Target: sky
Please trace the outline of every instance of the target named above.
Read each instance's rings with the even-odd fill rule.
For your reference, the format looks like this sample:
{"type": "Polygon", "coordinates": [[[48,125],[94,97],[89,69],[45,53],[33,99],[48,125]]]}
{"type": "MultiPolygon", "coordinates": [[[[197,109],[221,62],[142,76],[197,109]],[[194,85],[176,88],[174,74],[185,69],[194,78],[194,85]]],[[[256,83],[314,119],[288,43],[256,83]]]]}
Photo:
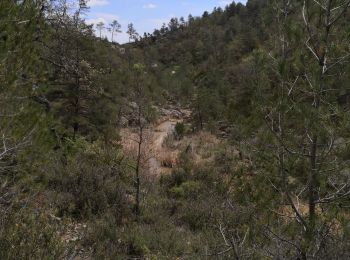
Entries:
{"type": "MultiPolygon", "coordinates": [[[[152,33],[155,28],[160,28],[164,22],[167,24],[172,17],[183,17],[187,18],[189,14],[196,16],[202,15],[204,11],[212,11],[216,7],[224,7],[232,2],[231,0],[89,0],[88,4],[90,8],[88,15],[87,13],[86,22],[89,24],[96,24],[101,21],[108,25],[114,20],[118,20],[122,27],[123,32],[118,34],[115,40],[120,43],[124,43],[128,41],[128,37],[126,33],[127,28],[127,24],[132,22],[138,33],[143,36],[143,32],[152,33]]],[[[103,34],[110,38],[109,34],[106,29],[103,34]]],[[[241,0],[239,1],[235,1],[245,4],[246,0],[241,0]]]]}

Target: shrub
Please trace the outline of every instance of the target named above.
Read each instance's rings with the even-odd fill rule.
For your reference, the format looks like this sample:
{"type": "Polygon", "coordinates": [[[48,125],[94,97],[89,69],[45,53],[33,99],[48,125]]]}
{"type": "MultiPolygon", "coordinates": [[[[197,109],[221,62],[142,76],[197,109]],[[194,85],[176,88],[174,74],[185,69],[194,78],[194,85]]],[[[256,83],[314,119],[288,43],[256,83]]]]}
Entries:
{"type": "Polygon", "coordinates": [[[176,198],[195,199],[199,196],[202,189],[202,187],[201,183],[194,181],[189,181],[182,183],[180,186],[174,187],[170,190],[170,194],[174,196],[176,198]]]}
{"type": "Polygon", "coordinates": [[[113,172],[110,168],[91,164],[91,163],[80,158],[71,162],[65,166],[57,166],[55,175],[50,178],[49,183],[49,187],[55,191],[56,195],[56,203],[60,216],[67,215],[67,214],[77,218],[82,218],[102,213],[111,208],[115,210],[116,214],[120,215],[120,219],[127,208],[126,191],[117,173],[113,172]]]}
{"type": "Polygon", "coordinates": [[[185,171],[184,169],[180,168],[175,168],[170,175],[162,175],[160,181],[161,185],[168,191],[175,186],[179,186],[189,178],[189,176],[185,171]]]}
{"type": "Polygon", "coordinates": [[[84,153],[79,151],[70,157],[64,165],[59,161],[52,164],[48,176],[48,183],[49,189],[53,192],[59,216],[71,216],[80,219],[103,213],[111,209],[120,220],[129,210],[127,198],[126,186],[123,176],[122,171],[117,161],[112,158],[110,154],[102,152],[97,153],[91,149],[84,149],[84,153]]]}
{"type": "Polygon", "coordinates": [[[184,123],[182,123],[178,122],[175,126],[175,135],[177,140],[178,140],[182,139],[185,133],[185,127],[184,123]]]}
{"type": "Polygon", "coordinates": [[[2,211],[0,219],[1,220],[0,231],[0,259],[53,259],[60,259],[63,255],[63,247],[58,236],[58,227],[48,216],[36,211],[23,208],[21,209],[14,207],[9,213],[7,209],[2,211]]]}
{"type": "Polygon", "coordinates": [[[175,149],[176,145],[175,147],[175,134],[173,133],[168,133],[163,142],[162,146],[163,146],[170,149],[175,149]]]}
{"type": "Polygon", "coordinates": [[[161,166],[167,168],[175,168],[178,163],[177,157],[176,153],[170,153],[170,152],[166,154],[162,156],[161,155],[160,161],[161,159],[161,166]]]}
{"type": "Polygon", "coordinates": [[[103,219],[94,225],[90,225],[94,228],[90,231],[89,238],[94,252],[93,256],[97,259],[174,259],[181,258],[197,251],[201,244],[196,242],[196,240],[188,230],[180,229],[173,225],[169,224],[168,220],[164,217],[153,225],[141,223],[128,225],[127,227],[119,227],[111,221],[103,219]]]}
{"type": "Polygon", "coordinates": [[[203,230],[210,221],[210,211],[211,211],[210,207],[205,203],[207,202],[190,202],[182,209],[181,213],[180,220],[190,228],[190,230],[195,231],[203,230]]]}

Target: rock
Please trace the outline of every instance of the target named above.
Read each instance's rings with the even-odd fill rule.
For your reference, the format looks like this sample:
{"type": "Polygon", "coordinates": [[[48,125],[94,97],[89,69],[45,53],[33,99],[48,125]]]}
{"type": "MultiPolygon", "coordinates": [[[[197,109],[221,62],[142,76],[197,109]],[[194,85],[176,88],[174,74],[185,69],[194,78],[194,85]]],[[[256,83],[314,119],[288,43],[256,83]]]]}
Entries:
{"type": "Polygon", "coordinates": [[[170,118],[181,119],[183,116],[182,112],[178,110],[174,109],[167,109],[161,108],[160,110],[160,114],[161,116],[170,118]]]}
{"type": "Polygon", "coordinates": [[[119,123],[121,127],[127,127],[129,122],[129,120],[125,117],[124,116],[120,118],[120,122],[119,123]]]}
{"type": "Polygon", "coordinates": [[[53,215],[54,214],[49,214],[49,216],[53,219],[57,221],[61,221],[62,219],[53,215]]]}
{"type": "Polygon", "coordinates": [[[223,121],[221,121],[217,123],[218,136],[220,136],[222,138],[227,138],[232,135],[232,134],[234,130],[232,126],[229,122],[223,121]]]}
{"type": "Polygon", "coordinates": [[[121,54],[125,54],[126,50],[125,48],[119,48],[119,50],[121,54]]]}
{"type": "Polygon", "coordinates": [[[170,114],[169,110],[162,108],[160,110],[160,115],[163,116],[169,116],[170,114]]]}
{"type": "Polygon", "coordinates": [[[137,108],[138,110],[138,104],[137,106],[136,102],[130,102],[129,105],[131,108],[136,110],[137,108]]]}
{"type": "Polygon", "coordinates": [[[171,113],[173,117],[177,119],[181,119],[183,115],[181,111],[177,110],[172,110],[171,113]]]}
{"type": "Polygon", "coordinates": [[[141,121],[141,125],[147,125],[148,123],[148,122],[145,118],[141,118],[140,121],[141,121]]]}

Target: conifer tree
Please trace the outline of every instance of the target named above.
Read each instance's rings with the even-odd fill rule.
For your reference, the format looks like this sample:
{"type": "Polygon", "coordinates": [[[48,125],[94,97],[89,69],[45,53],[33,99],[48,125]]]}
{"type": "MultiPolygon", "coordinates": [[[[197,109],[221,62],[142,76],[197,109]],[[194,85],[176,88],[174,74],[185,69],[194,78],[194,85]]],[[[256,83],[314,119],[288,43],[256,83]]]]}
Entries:
{"type": "Polygon", "coordinates": [[[134,27],[133,23],[129,23],[131,24],[128,24],[128,28],[127,33],[129,36],[129,44],[131,41],[132,40],[136,41],[139,37],[139,36],[135,28],[134,27]]]}
{"type": "Polygon", "coordinates": [[[119,22],[117,20],[113,20],[111,24],[110,25],[110,30],[112,34],[112,38],[111,40],[113,44],[114,41],[114,34],[116,35],[118,33],[122,32],[121,30],[121,26],[119,22]]]}
{"type": "MultiPolygon", "coordinates": [[[[344,131],[350,119],[338,101],[344,88],[343,82],[345,61],[350,56],[347,48],[348,40],[345,30],[344,14],[349,14],[350,1],[305,1],[301,3],[287,1],[275,1],[273,7],[277,29],[272,45],[273,51],[269,51],[260,71],[264,71],[269,78],[259,91],[260,105],[262,115],[271,134],[264,132],[259,149],[266,152],[256,155],[260,165],[259,174],[270,183],[270,194],[264,202],[269,204],[277,199],[279,207],[271,207],[277,219],[290,218],[284,225],[266,226],[266,233],[272,241],[276,239],[290,249],[275,253],[280,257],[296,257],[303,259],[331,255],[333,235],[333,221],[341,210],[340,204],[350,198],[350,184],[343,171],[348,167],[348,162],[342,158],[343,148],[339,142],[348,138],[344,131]],[[293,256],[289,255],[289,250],[296,251],[293,256]],[[270,67],[265,67],[270,59],[270,67]],[[276,191],[281,195],[275,197],[276,191]]],[[[269,186],[266,182],[265,187],[269,186]]]]}
{"type": "Polygon", "coordinates": [[[105,26],[104,22],[100,21],[102,22],[97,23],[96,26],[96,27],[99,32],[99,36],[101,40],[102,38],[102,32],[105,28],[105,26]]]}

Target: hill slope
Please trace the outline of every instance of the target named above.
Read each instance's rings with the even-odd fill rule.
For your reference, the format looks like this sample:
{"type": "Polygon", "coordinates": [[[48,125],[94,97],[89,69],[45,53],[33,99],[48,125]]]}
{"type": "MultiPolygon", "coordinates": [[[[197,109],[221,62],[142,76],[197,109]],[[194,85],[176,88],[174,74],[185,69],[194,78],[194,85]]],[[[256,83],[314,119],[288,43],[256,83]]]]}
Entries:
{"type": "Polygon", "coordinates": [[[224,9],[216,8],[200,17],[176,18],[152,34],[122,46],[96,37],[92,27],[85,24],[82,14],[87,11],[86,1],[80,1],[71,6],[64,1],[43,1],[0,1],[0,139],[0,259],[302,259],[348,259],[350,254],[349,209],[350,186],[349,117],[350,0],[295,1],[277,0],[271,1],[249,0],[246,5],[232,3],[224,9]]]}

